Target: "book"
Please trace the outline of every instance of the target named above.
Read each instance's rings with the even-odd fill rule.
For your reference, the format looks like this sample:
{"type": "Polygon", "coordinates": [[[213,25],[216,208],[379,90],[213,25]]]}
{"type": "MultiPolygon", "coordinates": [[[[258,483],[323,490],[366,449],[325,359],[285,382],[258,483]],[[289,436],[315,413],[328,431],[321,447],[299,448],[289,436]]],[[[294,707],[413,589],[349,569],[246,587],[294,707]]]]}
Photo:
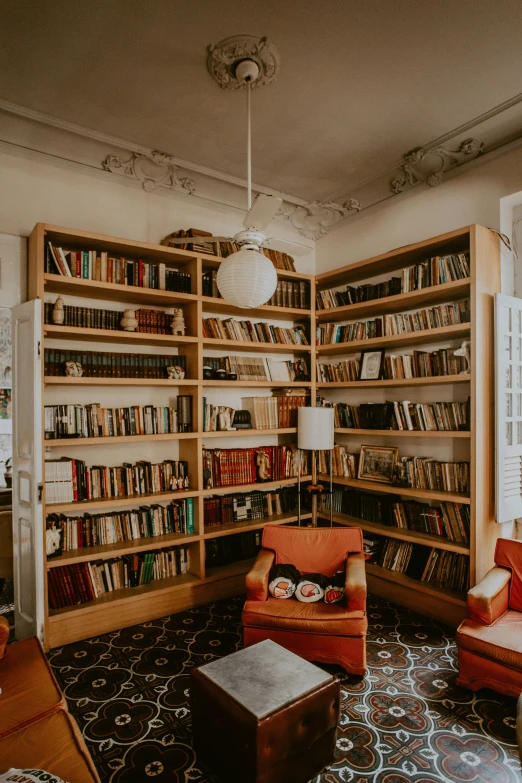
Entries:
{"type": "MultiPolygon", "coordinates": [[[[232,449],[211,449],[203,447],[203,469],[206,489],[245,484],[260,483],[264,480],[275,481],[298,476],[298,460],[297,447],[293,444],[288,445],[255,447],[232,449]],[[266,475],[261,475],[261,466],[266,471],[266,475]]],[[[304,476],[308,471],[308,452],[302,452],[301,471],[304,476]]]]}
{"type": "Polygon", "coordinates": [[[247,320],[241,321],[234,318],[223,319],[214,317],[203,319],[203,336],[213,339],[261,343],[296,345],[310,345],[304,326],[300,325],[290,328],[274,326],[264,322],[253,323],[247,320]]]}

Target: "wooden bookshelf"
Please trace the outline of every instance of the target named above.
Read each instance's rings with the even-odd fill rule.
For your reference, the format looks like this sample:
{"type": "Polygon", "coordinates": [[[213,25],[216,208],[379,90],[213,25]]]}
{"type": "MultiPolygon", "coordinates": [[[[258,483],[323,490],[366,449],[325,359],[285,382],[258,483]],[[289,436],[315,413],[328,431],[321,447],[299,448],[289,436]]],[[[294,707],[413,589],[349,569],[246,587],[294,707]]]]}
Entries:
{"type": "Polygon", "coordinates": [[[179,336],[133,332],[126,332],[122,330],[109,330],[61,326],[45,324],[44,329],[44,337],[80,341],[116,343],[130,343],[136,345],[155,345],[159,347],[166,346],[179,346],[194,345],[198,343],[198,338],[185,336],[179,336]]]}
{"type": "Polygon", "coordinates": [[[390,388],[411,387],[441,385],[452,385],[458,383],[469,383],[472,377],[466,373],[462,375],[436,376],[415,378],[395,379],[386,379],[374,381],[352,381],[330,382],[317,382],[317,388],[328,388],[332,389],[339,388],[390,388]]]}
{"type": "Polygon", "coordinates": [[[470,323],[465,323],[437,328],[380,337],[371,339],[320,345],[316,346],[316,352],[319,356],[358,353],[363,350],[369,350],[381,348],[401,348],[421,344],[432,344],[469,336],[471,328],[470,323]]]}
{"type": "MultiPolygon", "coordinates": [[[[334,476],[333,480],[335,484],[351,487],[363,491],[377,492],[397,495],[419,499],[432,500],[448,501],[466,504],[470,504],[470,496],[467,494],[438,490],[403,487],[391,484],[346,477],[340,476],[334,476]]],[[[319,474],[319,480],[324,481],[330,480],[328,474],[319,474]]]]}
{"type": "Polygon", "coordinates": [[[259,342],[241,341],[210,338],[203,338],[203,347],[214,350],[223,350],[231,352],[252,352],[265,354],[278,353],[290,354],[297,353],[302,353],[306,354],[312,352],[312,347],[304,345],[286,344],[259,342]]]}
{"type": "Polygon", "coordinates": [[[427,431],[417,430],[382,430],[368,429],[346,428],[335,428],[336,434],[360,436],[360,435],[394,439],[403,437],[440,438],[469,439],[472,434],[468,431],[437,431],[431,430],[427,431]]]}

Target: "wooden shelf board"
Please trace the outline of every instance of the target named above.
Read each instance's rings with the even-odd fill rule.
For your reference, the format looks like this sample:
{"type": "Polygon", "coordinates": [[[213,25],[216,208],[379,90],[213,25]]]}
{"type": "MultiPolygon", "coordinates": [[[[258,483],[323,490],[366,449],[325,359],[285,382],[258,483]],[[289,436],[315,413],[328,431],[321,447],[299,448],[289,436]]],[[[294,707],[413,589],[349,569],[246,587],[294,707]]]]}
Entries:
{"type": "Polygon", "coordinates": [[[318,382],[316,387],[327,389],[352,388],[380,388],[407,387],[439,385],[450,385],[456,383],[470,383],[471,377],[468,373],[461,375],[436,376],[426,377],[398,379],[369,380],[365,381],[318,382]]]}
{"type": "Polygon", "coordinates": [[[113,508],[127,506],[130,504],[139,505],[148,502],[163,502],[182,498],[195,497],[202,493],[198,491],[190,489],[176,492],[165,492],[118,497],[105,499],[82,501],[54,504],[45,504],[45,513],[65,513],[70,511],[81,513],[85,509],[89,510],[96,508],[113,508]]]}
{"type": "Polygon", "coordinates": [[[108,445],[125,442],[130,443],[152,441],[164,441],[179,440],[198,439],[199,433],[192,432],[190,433],[179,433],[121,436],[106,436],[83,438],[62,438],[45,440],[45,447],[56,448],[66,448],[73,446],[108,445]]]}
{"type": "Polygon", "coordinates": [[[157,595],[172,590],[186,588],[200,582],[199,578],[193,574],[186,574],[159,580],[154,580],[147,584],[132,588],[122,588],[102,595],[90,602],[73,606],[65,607],[55,610],[49,610],[49,623],[56,621],[65,614],[69,615],[88,614],[108,604],[119,604],[128,602],[153,593],[157,595]]]}
{"type": "Polygon", "coordinates": [[[307,353],[311,352],[311,346],[301,345],[272,343],[244,341],[226,340],[221,340],[205,337],[202,341],[204,348],[216,350],[222,350],[241,351],[266,354],[275,353],[293,354],[296,353],[307,353]]]}
{"type": "Polygon", "coordinates": [[[268,435],[293,434],[297,433],[297,428],[285,428],[259,429],[252,428],[250,429],[244,429],[232,431],[214,431],[200,433],[203,440],[210,438],[235,437],[249,436],[268,435]]]}
{"type": "MultiPolygon", "coordinates": [[[[422,498],[436,500],[458,502],[456,503],[470,504],[470,498],[468,494],[461,494],[454,492],[403,487],[388,484],[338,476],[333,476],[333,483],[364,490],[399,495],[407,497],[422,498]]],[[[320,474],[319,479],[325,481],[329,481],[329,476],[326,474],[320,474]]]]}
{"type": "MultiPolygon", "coordinates": [[[[333,513],[333,521],[341,524],[360,528],[366,531],[383,536],[420,544],[458,553],[469,555],[470,551],[469,545],[449,540],[443,537],[407,529],[399,528],[365,520],[342,513],[333,513]]],[[[329,512],[326,510],[318,512],[320,517],[328,520],[330,519],[329,512]]]]}
{"type": "Polygon", "coordinates": [[[156,344],[168,346],[174,346],[193,345],[198,343],[198,338],[194,337],[144,333],[140,332],[128,332],[121,330],[110,330],[62,326],[44,324],[44,337],[65,340],[84,340],[113,343],[128,342],[135,344],[156,344]]]}
{"type": "MultiPolygon", "coordinates": [[[[205,540],[263,528],[267,525],[271,524],[278,525],[296,522],[299,517],[295,514],[281,514],[241,523],[235,523],[207,526],[203,537],[205,540]]],[[[312,518],[312,513],[303,513],[300,520],[312,518]]]]}
{"type": "Polygon", "coordinates": [[[267,380],[263,381],[245,381],[239,380],[235,381],[231,380],[204,380],[200,382],[202,386],[209,387],[217,387],[215,388],[226,387],[251,388],[251,387],[268,388],[291,388],[310,387],[312,382],[308,381],[302,382],[292,381],[271,381],[267,380]]]}
{"type": "MultiPolygon", "coordinates": [[[[280,320],[297,321],[305,319],[311,316],[311,309],[294,308],[270,305],[266,305],[248,310],[248,317],[258,317],[271,318],[275,320],[280,320]]],[[[233,316],[245,316],[245,310],[234,306],[223,299],[215,297],[201,296],[203,313],[221,313],[233,316]]]]}
{"type": "Polygon", "coordinates": [[[365,340],[361,340],[316,346],[317,356],[355,353],[365,350],[380,348],[399,348],[419,344],[427,344],[455,339],[465,336],[470,332],[471,324],[466,323],[431,329],[386,336],[365,340]]]}
{"type": "MultiPolygon", "coordinates": [[[[204,490],[200,493],[204,496],[220,495],[238,492],[248,492],[252,491],[277,488],[276,487],[293,485],[298,483],[297,477],[293,477],[269,482],[258,482],[250,484],[245,484],[222,487],[217,487],[204,490]]],[[[303,482],[311,480],[311,475],[301,476],[301,481],[303,482]]]]}
{"type": "Polygon", "coordinates": [[[113,283],[90,280],[53,274],[45,273],[43,277],[45,290],[50,292],[82,297],[87,297],[104,301],[113,301],[154,305],[178,306],[180,304],[188,304],[198,301],[198,295],[134,286],[130,286],[113,283]]]}
{"type": "Polygon", "coordinates": [[[251,558],[244,560],[235,562],[227,565],[214,567],[207,569],[205,578],[203,582],[215,581],[245,574],[249,572],[255,562],[255,558],[251,558]]]}
{"type": "Polygon", "coordinates": [[[172,533],[159,536],[136,539],[129,541],[89,547],[68,551],[58,557],[47,561],[47,569],[77,563],[122,556],[128,554],[135,554],[139,552],[165,548],[171,546],[192,543],[199,540],[199,536],[182,533],[172,533]]]}
{"type": "Polygon", "coordinates": [[[173,379],[128,378],[110,378],[88,377],[50,376],[45,376],[44,381],[45,385],[63,385],[67,386],[71,385],[86,386],[161,386],[173,389],[184,386],[197,386],[199,381],[190,379],[177,380],[173,379]]]}
{"type": "Polygon", "coordinates": [[[440,302],[449,301],[469,295],[471,278],[464,279],[405,293],[364,302],[316,311],[316,320],[320,323],[357,319],[361,317],[367,318],[378,315],[404,311],[417,306],[426,307],[440,302]]]}
{"type": "MultiPolygon", "coordinates": [[[[415,591],[436,597],[450,602],[459,606],[465,606],[466,602],[465,595],[442,588],[438,588],[420,581],[401,573],[389,570],[373,564],[367,563],[366,566],[367,573],[372,576],[402,585],[415,591]]],[[[419,599],[419,611],[422,611],[422,605],[419,599]]]]}
{"type": "Polygon", "coordinates": [[[366,429],[344,428],[335,428],[335,433],[346,435],[363,435],[383,437],[418,437],[439,438],[470,439],[471,433],[468,431],[435,431],[405,430],[384,430],[366,429]]]}

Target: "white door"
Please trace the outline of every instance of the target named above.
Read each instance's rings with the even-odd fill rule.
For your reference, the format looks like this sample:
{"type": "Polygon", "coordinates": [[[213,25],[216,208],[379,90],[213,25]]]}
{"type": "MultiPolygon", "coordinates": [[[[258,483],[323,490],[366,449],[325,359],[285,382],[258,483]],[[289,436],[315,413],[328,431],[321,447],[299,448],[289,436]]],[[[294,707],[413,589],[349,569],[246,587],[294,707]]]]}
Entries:
{"type": "Polygon", "coordinates": [[[44,627],[44,542],[42,500],[42,391],[40,347],[41,343],[41,314],[42,302],[37,298],[12,309],[13,389],[13,535],[14,557],[15,632],[17,640],[36,635],[43,641],[44,627]]]}
{"type": "Polygon", "coordinates": [[[496,401],[496,522],[501,523],[522,517],[522,299],[501,294],[495,294],[495,371],[496,401]]]}

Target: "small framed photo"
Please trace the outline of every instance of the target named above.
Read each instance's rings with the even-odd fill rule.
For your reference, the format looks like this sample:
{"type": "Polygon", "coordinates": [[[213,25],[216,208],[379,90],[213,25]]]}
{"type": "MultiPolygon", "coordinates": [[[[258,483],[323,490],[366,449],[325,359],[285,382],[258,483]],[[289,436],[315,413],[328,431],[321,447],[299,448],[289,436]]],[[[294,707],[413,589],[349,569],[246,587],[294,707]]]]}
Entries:
{"type": "Polygon", "coordinates": [[[361,446],[359,462],[358,478],[378,482],[392,484],[394,480],[396,463],[398,458],[398,448],[394,447],[361,446]]]}
{"type": "Polygon", "coordinates": [[[370,350],[362,351],[360,363],[359,380],[378,380],[382,378],[384,373],[384,369],[385,349],[379,350],[370,350]]]}

